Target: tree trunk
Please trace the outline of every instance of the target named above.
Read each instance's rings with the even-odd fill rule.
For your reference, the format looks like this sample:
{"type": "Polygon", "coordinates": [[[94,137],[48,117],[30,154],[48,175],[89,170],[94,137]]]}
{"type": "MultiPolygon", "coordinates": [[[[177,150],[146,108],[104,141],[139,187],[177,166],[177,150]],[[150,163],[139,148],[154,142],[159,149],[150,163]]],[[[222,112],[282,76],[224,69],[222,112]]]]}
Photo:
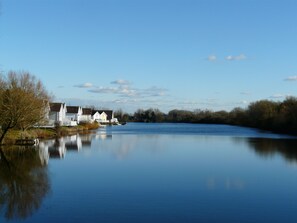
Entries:
{"type": "Polygon", "coordinates": [[[0,145],[1,147],[4,138],[8,131],[11,127],[11,121],[6,128],[4,130],[1,135],[0,140],[0,145]]]}

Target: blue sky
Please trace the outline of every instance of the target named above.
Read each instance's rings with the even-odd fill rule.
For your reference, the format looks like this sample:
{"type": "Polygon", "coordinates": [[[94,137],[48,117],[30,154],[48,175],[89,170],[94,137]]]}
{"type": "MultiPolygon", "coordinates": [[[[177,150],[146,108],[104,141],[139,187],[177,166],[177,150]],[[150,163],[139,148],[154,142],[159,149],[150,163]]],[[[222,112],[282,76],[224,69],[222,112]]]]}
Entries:
{"type": "Polygon", "coordinates": [[[71,105],[94,106],[133,112],[137,109],[158,108],[164,112],[177,108],[191,110],[197,109],[230,110],[235,107],[245,107],[251,102],[262,99],[281,100],[288,96],[297,96],[297,1],[279,0],[93,0],[0,0],[0,71],[5,74],[8,70],[28,71],[38,77],[55,97],[55,101],[61,101],[71,105]]]}

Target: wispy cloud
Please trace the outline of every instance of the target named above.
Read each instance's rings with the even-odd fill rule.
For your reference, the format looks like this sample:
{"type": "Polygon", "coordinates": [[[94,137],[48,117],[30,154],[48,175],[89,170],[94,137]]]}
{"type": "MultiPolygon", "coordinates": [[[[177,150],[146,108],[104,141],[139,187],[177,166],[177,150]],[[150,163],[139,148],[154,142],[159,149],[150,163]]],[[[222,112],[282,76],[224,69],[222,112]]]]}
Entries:
{"type": "Polygon", "coordinates": [[[122,97],[157,97],[166,95],[167,89],[161,88],[155,86],[148,88],[144,89],[140,89],[132,87],[130,82],[125,80],[119,80],[115,81],[112,81],[111,84],[115,84],[117,86],[109,87],[102,87],[104,86],[99,87],[95,87],[91,89],[87,90],[92,93],[103,94],[113,94],[122,97]]]}
{"type": "Polygon", "coordinates": [[[241,55],[234,56],[230,55],[225,57],[226,60],[231,61],[238,61],[247,59],[247,57],[243,54],[239,54],[241,55]]]}
{"type": "Polygon", "coordinates": [[[272,99],[278,99],[286,97],[285,96],[281,94],[276,94],[269,97],[272,99]]]}
{"type": "Polygon", "coordinates": [[[245,91],[239,93],[242,95],[251,95],[251,92],[245,91]]]}
{"type": "Polygon", "coordinates": [[[275,94],[269,97],[271,99],[281,99],[291,96],[287,94],[275,94]]]}
{"type": "MultiPolygon", "coordinates": [[[[176,101],[170,102],[168,100],[170,97],[168,89],[157,86],[153,86],[145,88],[139,88],[129,81],[128,80],[118,79],[119,80],[110,81],[108,85],[96,85],[88,83],[80,84],[74,87],[85,88],[87,92],[94,94],[90,95],[90,99],[94,98],[98,98],[93,101],[89,101],[83,104],[89,105],[93,104],[96,106],[100,105],[100,107],[118,108],[126,109],[130,111],[135,110],[139,108],[148,108],[152,107],[157,108],[164,109],[172,103],[176,101]],[[100,97],[96,96],[100,94],[100,97]]],[[[77,102],[76,99],[72,99],[68,101],[72,103],[77,102]]]]}
{"type": "Polygon", "coordinates": [[[143,90],[141,93],[143,95],[149,96],[152,97],[164,96],[168,90],[164,88],[161,88],[154,86],[143,90]]]}
{"type": "Polygon", "coordinates": [[[297,81],[297,76],[290,76],[284,79],[286,81],[297,81]]]}
{"type": "Polygon", "coordinates": [[[88,82],[85,83],[76,85],[74,85],[74,87],[83,88],[89,88],[93,87],[93,84],[88,82]]]}
{"type": "Polygon", "coordinates": [[[94,93],[106,94],[111,93],[111,94],[113,93],[117,93],[117,88],[109,87],[96,87],[87,91],[94,93]]]}
{"type": "Polygon", "coordinates": [[[251,93],[247,91],[243,91],[239,93],[242,95],[250,95],[251,93]]]}
{"type": "Polygon", "coordinates": [[[119,80],[112,81],[111,84],[122,85],[129,85],[132,83],[126,80],[119,79],[119,80]]]}
{"type": "Polygon", "coordinates": [[[209,55],[207,58],[207,60],[213,62],[217,60],[217,59],[216,55],[209,55]]]}
{"type": "Polygon", "coordinates": [[[104,87],[100,86],[102,87],[97,87],[89,90],[89,92],[93,93],[104,94],[116,94],[122,96],[135,96],[137,94],[136,90],[129,87],[128,86],[124,87],[120,86],[121,87],[104,87]]]}
{"type": "Polygon", "coordinates": [[[128,86],[119,86],[121,87],[117,88],[117,94],[118,94],[123,97],[134,97],[139,95],[139,93],[137,89],[134,89],[128,86]]]}
{"type": "Polygon", "coordinates": [[[119,80],[111,81],[110,83],[117,86],[113,87],[101,87],[90,90],[90,92],[95,93],[116,94],[122,97],[132,97],[137,95],[138,94],[137,90],[132,88],[131,86],[131,82],[121,79],[117,79],[119,80]]]}

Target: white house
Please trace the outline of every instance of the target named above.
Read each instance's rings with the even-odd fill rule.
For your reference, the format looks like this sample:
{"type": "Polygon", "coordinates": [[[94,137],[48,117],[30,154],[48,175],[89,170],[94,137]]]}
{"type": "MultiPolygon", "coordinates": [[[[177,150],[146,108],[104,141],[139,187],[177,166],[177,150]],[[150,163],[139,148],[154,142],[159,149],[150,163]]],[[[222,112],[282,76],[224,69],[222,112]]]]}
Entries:
{"type": "Polygon", "coordinates": [[[82,114],[80,118],[80,121],[83,122],[91,122],[93,121],[92,116],[92,109],[90,108],[82,108],[82,114]]]}
{"type": "Polygon", "coordinates": [[[118,122],[117,118],[114,118],[114,114],[113,110],[97,110],[98,113],[101,114],[101,118],[100,116],[101,121],[99,122],[104,123],[118,123],[118,122]]]}
{"type": "Polygon", "coordinates": [[[103,124],[110,123],[110,120],[107,113],[105,111],[101,110],[94,110],[92,113],[92,118],[93,120],[103,124]]]}
{"type": "Polygon", "coordinates": [[[100,118],[100,113],[98,111],[94,110],[92,112],[92,120],[95,121],[99,122],[101,117],[100,118]]]}
{"type": "Polygon", "coordinates": [[[66,121],[66,110],[67,112],[66,104],[64,103],[50,103],[49,120],[49,124],[52,125],[58,124],[63,126],[66,121]]]}
{"type": "MultiPolygon", "coordinates": [[[[68,121],[75,122],[77,123],[75,124],[79,124],[81,117],[83,113],[83,111],[81,107],[79,106],[67,106],[66,116],[68,120],[68,121]]],[[[72,123],[71,125],[73,125],[72,123]]]]}

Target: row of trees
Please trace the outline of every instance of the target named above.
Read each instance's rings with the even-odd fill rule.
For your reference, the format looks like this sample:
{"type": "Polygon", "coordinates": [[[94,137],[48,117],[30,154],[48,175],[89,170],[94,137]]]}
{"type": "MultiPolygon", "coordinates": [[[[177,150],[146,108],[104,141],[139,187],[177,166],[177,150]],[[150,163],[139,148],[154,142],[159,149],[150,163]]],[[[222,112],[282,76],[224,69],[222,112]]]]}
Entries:
{"type": "Polygon", "coordinates": [[[190,111],[186,110],[171,110],[166,114],[157,109],[146,109],[148,110],[139,109],[132,115],[119,111],[115,114],[119,119],[123,121],[146,122],[171,122],[194,123],[223,124],[239,125],[244,126],[251,127],[283,133],[297,134],[297,97],[287,97],[283,102],[278,102],[267,100],[261,100],[250,104],[246,109],[240,108],[234,108],[231,112],[223,111],[199,110],[190,111]]]}

